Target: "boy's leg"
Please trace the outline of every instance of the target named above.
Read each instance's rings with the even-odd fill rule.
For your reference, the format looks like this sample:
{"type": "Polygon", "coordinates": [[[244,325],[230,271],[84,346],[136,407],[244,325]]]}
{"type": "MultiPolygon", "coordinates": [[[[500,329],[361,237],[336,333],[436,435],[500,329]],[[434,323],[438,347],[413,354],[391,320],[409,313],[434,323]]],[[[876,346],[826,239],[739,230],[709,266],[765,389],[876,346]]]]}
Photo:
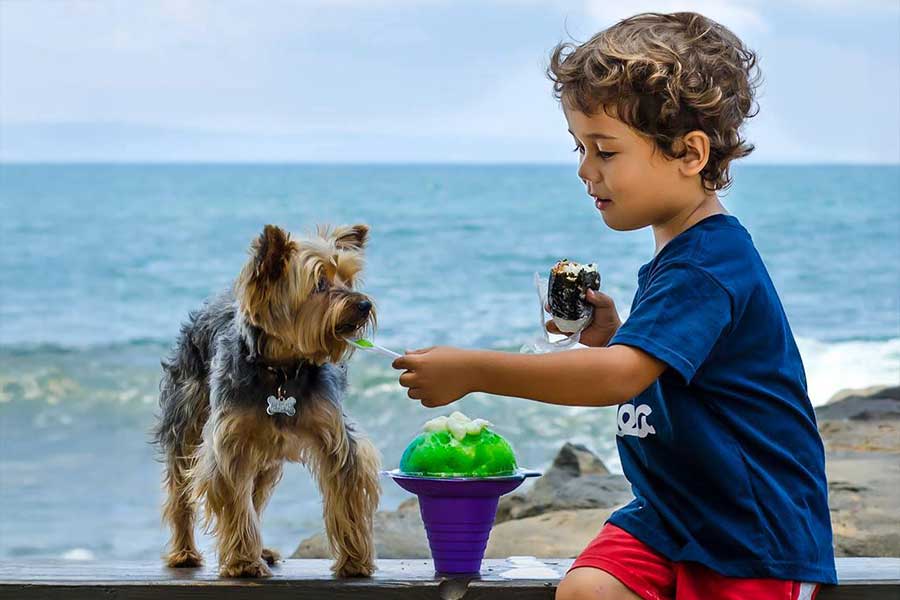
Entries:
{"type": "Polygon", "coordinates": [[[674,600],[675,571],[670,561],[620,528],[608,523],[578,557],[558,587],[556,600],[674,600]]]}
{"type": "Polygon", "coordinates": [[[725,577],[704,566],[693,563],[679,563],[675,565],[676,573],[676,591],[675,600],[705,600],[713,597],[719,600],[743,600],[749,598],[756,600],[815,600],[820,586],[814,584],[774,579],[742,578],[725,577]]]}
{"type": "Polygon", "coordinates": [[[644,600],[611,574],[602,570],[590,567],[580,567],[569,571],[557,587],[555,600],[644,600]]]}

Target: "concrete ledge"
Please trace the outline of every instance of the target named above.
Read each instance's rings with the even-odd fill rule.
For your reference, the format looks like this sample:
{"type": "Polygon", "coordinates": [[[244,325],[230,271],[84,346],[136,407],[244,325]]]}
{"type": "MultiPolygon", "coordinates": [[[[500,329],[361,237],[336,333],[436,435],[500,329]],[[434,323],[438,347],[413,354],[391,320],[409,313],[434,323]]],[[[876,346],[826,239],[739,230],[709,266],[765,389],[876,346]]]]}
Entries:
{"type": "MultiPolygon", "coordinates": [[[[21,600],[39,599],[82,600],[100,598],[107,600],[129,599],[144,600],[220,599],[237,600],[249,599],[296,600],[305,598],[393,600],[419,598],[445,600],[509,599],[514,600],[552,600],[557,582],[571,563],[571,559],[539,559],[544,565],[534,570],[534,561],[486,560],[479,578],[444,578],[435,576],[431,560],[381,560],[376,575],[369,579],[336,579],[331,576],[328,560],[294,559],[281,562],[273,569],[275,577],[265,580],[219,579],[214,568],[209,566],[198,569],[167,569],[161,563],[141,562],[72,562],[68,561],[0,562],[0,600],[21,600]]],[[[837,562],[840,586],[824,589],[818,600],[898,600],[900,596],[900,558],[839,558],[837,562]]]]}

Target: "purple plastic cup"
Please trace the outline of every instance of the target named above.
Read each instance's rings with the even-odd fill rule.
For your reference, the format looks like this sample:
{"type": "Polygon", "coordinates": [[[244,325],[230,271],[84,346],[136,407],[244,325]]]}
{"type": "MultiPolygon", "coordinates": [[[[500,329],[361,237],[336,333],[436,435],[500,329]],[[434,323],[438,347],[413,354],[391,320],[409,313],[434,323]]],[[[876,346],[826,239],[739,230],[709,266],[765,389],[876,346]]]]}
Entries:
{"type": "Polygon", "coordinates": [[[418,496],[421,515],[426,531],[436,572],[443,574],[473,574],[479,571],[494,520],[500,496],[517,488],[526,478],[539,476],[541,472],[520,470],[509,476],[477,478],[448,478],[420,477],[403,473],[398,470],[386,472],[399,486],[418,496]]]}

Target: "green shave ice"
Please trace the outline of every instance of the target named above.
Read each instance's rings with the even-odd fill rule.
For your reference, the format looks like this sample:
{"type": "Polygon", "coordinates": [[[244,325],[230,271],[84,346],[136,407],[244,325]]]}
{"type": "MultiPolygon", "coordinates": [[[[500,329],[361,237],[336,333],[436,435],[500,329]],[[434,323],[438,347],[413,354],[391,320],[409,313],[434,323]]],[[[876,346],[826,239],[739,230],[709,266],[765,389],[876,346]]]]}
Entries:
{"type": "Polygon", "coordinates": [[[405,474],[432,477],[486,477],[510,475],[516,471],[517,465],[513,449],[503,437],[488,429],[492,424],[482,419],[471,420],[458,410],[448,417],[442,416],[427,422],[424,427],[425,431],[412,440],[401,457],[400,471],[405,474]]]}

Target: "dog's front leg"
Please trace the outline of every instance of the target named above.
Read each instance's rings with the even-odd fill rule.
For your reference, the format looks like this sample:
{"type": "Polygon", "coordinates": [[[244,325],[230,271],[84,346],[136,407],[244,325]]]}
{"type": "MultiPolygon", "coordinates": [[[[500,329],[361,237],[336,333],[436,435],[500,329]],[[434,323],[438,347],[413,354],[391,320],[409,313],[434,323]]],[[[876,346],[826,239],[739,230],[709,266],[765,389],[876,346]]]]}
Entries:
{"type": "Polygon", "coordinates": [[[215,536],[218,551],[220,575],[224,577],[269,577],[272,573],[261,558],[263,548],[258,514],[253,503],[254,482],[258,472],[254,451],[243,437],[241,423],[245,416],[238,413],[212,416],[204,429],[204,442],[200,450],[194,475],[195,495],[204,499],[208,527],[215,536]]]}
{"type": "Polygon", "coordinates": [[[311,466],[323,496],[324,517],[327,537],[335,558],[332,571],[340,577],[359,576],[370,576],[375,570],[375,553],[373,527],[374,515],[377,509],[380,495],[378,476],[380,461],[378,452],[368,439],[356,435],[344,421],[339,408],[332,407],[335,413],[330,420],[331,431],[320,432],[318,444],[313,448],[311,466]]]}
{"type": "MultiPolygon", "coordinates": [[[[282,474],[282,464],[279,462],[261,468],[257,474],[254,482],[253,497],[253,504],[261,523],[263,512],[270,498],[275,485],[280,481],[282,474]]],[[[263,547],[261,556],[268,565],[273,565],[281,560],[281,555],[275,550],[263,547]]]]}

